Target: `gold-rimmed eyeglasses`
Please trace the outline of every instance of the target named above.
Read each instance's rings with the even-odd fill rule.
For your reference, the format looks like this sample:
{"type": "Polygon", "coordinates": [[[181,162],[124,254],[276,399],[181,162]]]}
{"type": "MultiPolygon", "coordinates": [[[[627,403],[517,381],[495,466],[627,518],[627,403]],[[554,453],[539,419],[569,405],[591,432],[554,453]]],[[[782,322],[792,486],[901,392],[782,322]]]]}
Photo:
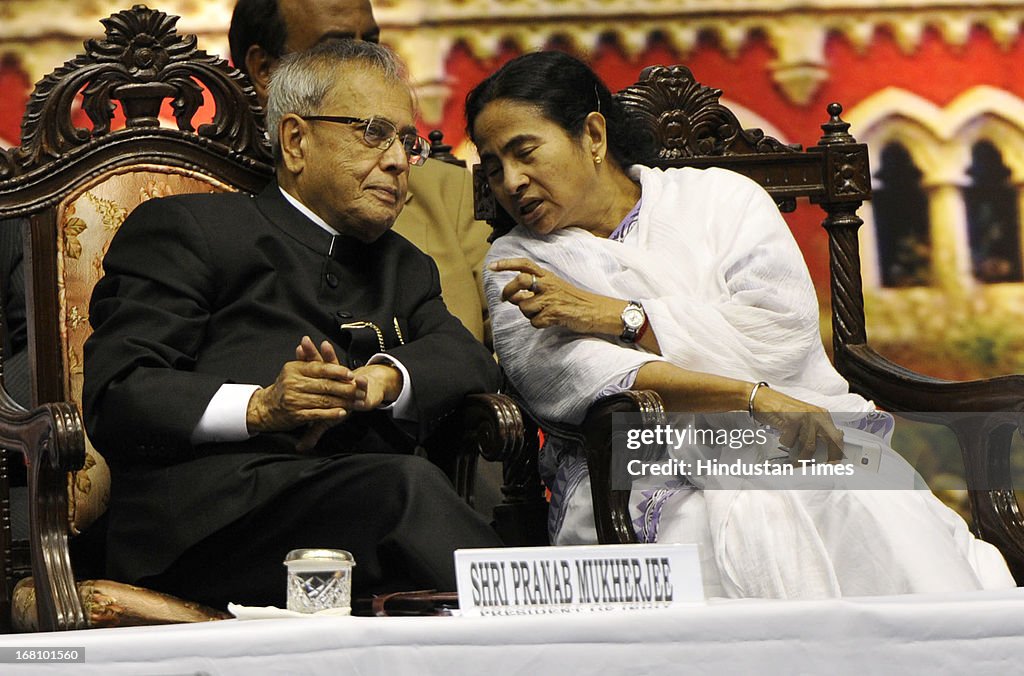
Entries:
{"type": "Polygon", "coordinates": [[[412,131],[404,132],[400,134],[395,125],[385,118],[375,116],[367,119],[347,116],[313,115],[300,117],[308,121],[321,121],[352,125],[363,125],[363,141],[367,146],[385,151],[390,148],[396,138],[400,139],[409,161],[410,165],[417,166],[423,165],[430,152],[430,142],[412,131]]]}

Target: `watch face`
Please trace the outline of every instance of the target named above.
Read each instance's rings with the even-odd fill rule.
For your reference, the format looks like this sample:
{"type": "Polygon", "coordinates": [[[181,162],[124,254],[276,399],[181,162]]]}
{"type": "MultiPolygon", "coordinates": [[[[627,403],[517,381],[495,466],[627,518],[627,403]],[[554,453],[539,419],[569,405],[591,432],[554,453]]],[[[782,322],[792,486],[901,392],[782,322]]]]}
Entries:
{"type": "Polygon", "coordinates": [[[638,329],[644,324],[644,311],[635,306],[629,306],[622,312],[622,320],[627,327],[634,329],[638,329]]]}

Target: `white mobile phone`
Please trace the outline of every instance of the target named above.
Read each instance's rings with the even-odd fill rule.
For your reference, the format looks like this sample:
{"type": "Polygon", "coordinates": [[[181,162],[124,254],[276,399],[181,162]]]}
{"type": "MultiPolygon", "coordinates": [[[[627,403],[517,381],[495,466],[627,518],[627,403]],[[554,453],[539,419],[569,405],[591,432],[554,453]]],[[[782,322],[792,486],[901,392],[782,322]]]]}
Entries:
{"type": "MultiPolygon", "coordinates": [[[[852,428],[842,427],[840,429],[843,433],[843,461],[852,464],[859,472],[879,472],[883,443],[878,437],[862,430],[852,428]]],[[[824,441],[819,439],[816,446],[814,461],[823,463],[828,461],[827,447],[824,441]]],[[[792,461],[796,463],[796,456],[791,454],[792,461]]],[[[791,452],[780,446],[780,450],[789,453],[791,452]]]]}
{"type": "Polygon", "coordinates": [[[844,435],[844,445],[843,452],[845,460],[852,463],[859,471],[878,472],[882,453],[882,443],[876,439],[859,442],[847,441],[844,435]]]}

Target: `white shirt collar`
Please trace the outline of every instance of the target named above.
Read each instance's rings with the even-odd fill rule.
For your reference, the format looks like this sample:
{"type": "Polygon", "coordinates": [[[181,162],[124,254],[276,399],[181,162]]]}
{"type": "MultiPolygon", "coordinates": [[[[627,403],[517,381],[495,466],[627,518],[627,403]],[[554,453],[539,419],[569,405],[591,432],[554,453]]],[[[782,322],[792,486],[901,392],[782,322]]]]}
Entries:
{"type": "Polygon", "coordinates": [[[297,199],[286,191],[279,185],[279,189],[286,200],[308,218],[332,235],[336,236],[340,234],[337,230],[330,226],[326,222],[297,199]]]}

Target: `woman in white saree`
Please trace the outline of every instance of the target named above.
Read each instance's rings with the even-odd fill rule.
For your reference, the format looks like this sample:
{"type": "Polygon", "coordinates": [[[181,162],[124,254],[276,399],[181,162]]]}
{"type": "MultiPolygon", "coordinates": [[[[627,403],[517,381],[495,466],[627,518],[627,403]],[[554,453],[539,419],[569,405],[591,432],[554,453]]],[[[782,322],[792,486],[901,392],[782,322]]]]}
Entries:
{"type": "MultiPolygon", "coordinates": [[[[754,182],[724,169],[655,169],[631,164],[635,147],[622,108],[586,64],[558,52],[540,52],[513,59],[469,94],[466,104],[468,130],[477,147],[492,193],[518,225],[492,245],[484,275],[496,351],[509,377],[531,408],[543,419],[577,424],[598,397],[628,388],[657,390],[671,412],[747,411],[759,423],[775,427],[794,457],[811,458],[821,442],[834,462],[842,457],[843,433],[837,427],[877,436],[890,468],[902,462],[888,446],[894,421],[850,389],[826,357],[820,340],[816,296],[799,249],[770,196],[754,182]]],[[[924,490],[701,490],[681,476],[674,487],[632,492],[631,509],[640,541],[700,543],[707,596],[807,598],[1006,587],[1014,583],[998,550],[972,536],[961,518],[924,490]]],[[[542,474],[552,491],[550,531],[555,544],[596,543],[588,479],[581,449],[551,438],[542,451],[542,474]]]]}

